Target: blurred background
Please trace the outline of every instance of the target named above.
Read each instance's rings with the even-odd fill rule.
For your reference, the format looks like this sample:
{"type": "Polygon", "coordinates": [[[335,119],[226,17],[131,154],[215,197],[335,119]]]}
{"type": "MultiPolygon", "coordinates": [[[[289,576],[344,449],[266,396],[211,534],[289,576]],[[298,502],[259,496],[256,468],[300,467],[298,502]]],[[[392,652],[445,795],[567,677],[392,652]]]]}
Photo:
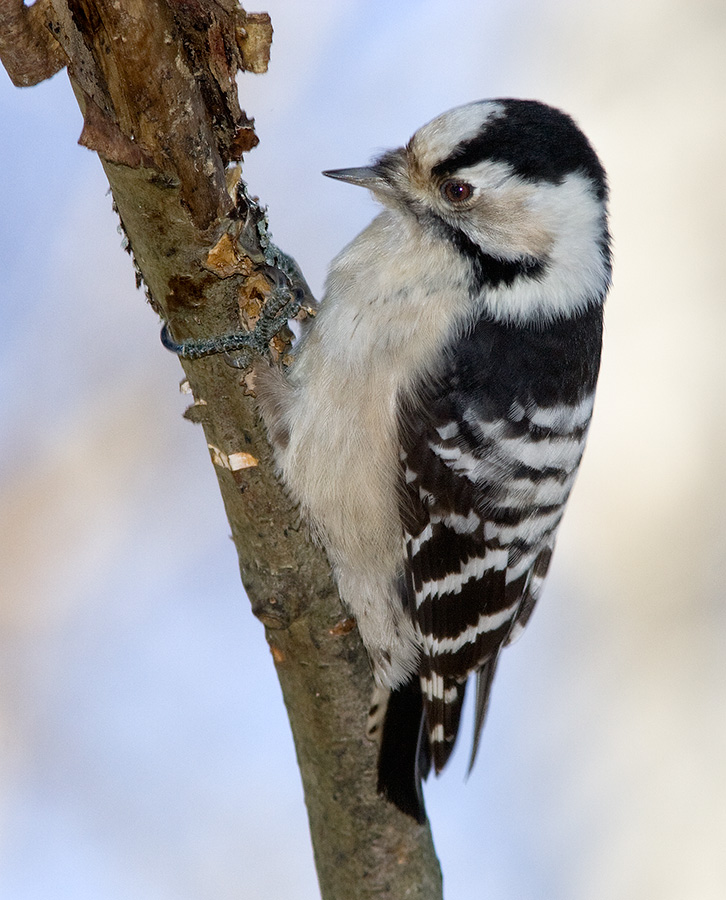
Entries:
{"type": "MultiPolygon", "coordinates": [[[[608,3],[520,0],[320,0],[315,4],[269,0],[275,35],[270,73],[240,78],[242,105],[256,120],[261,145],[248,156],[246,179],[269,207],[274,239],[297,258],[318,296],[328,261],[376,212],[366,193],[319,177],[322,169],[365,164],[380,149],[401,145],[423,123],[453,105],[497,95],[539,98],[570,111],[592,140],[610,173],[616,264],[594,426],[543,599],[523,639],[503,656],[477,768],[466,782],[468,730],[450,769],[425,791],[449,900],[489,897],[501,900],[722,900],[726,893],[726,374],[723,258],[726,235],[726,6],[719,0],[612,0],[608,3]]],[[[65,74],[21,92],[0,72],[0,899],[313,900],[318,896],[302,795],[281,698],[261,626],[249,612],[202,431],[182,419],[181,368],[158,344],[159,323],[135,287],[99,161],[76,144],[82,123],[65,74]]]]}

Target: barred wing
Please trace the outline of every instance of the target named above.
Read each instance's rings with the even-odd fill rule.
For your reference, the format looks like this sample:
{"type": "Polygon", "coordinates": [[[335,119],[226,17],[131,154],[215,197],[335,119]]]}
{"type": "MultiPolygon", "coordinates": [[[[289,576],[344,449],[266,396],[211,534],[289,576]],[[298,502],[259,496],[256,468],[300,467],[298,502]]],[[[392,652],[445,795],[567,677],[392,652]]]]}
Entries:
{"type": "Polygon", "coordinates": [[[473,405],[453,390],[403,412],[401,460],[404,486],[401,506],[407,554],[407,603],[420,636],[422,648],[420,680],[433,765],[440,772],[454,747],[468,675],[477,672],[476,728],[472,764],[476,752],[499,652],[524,626],[536,602],[550,561],[556,533],[581,457],[592,408],[592,392],[575,403],[545,407],[513,401],[503,416],[481,395],[473,405]]]}

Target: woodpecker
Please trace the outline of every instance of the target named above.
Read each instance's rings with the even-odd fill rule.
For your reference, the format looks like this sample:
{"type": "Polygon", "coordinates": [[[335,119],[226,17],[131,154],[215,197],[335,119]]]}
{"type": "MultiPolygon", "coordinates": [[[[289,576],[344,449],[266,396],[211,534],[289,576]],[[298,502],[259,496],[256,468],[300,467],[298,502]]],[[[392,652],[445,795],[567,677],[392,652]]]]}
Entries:
{"type": "Polygon", "coordinates": [[[454,748],[468,676],[476,676],[474,760],[501,649],[521,633],[537,601],[551,560],[557,530],[581,459],[592,412],[601,351],[603,306],[612,276],[605,171],[590,143],[568,115],[536,100],[498,99],[471,103],[446,112],[419,129],[405,146],[382,154],[371,166],[327,171],[324,175],[369,189],[384,209],[333,261],[318,314],[301,339],[287,372],[265,364],[257,367],[257,396],[282,478],[331,562],[342,599],[356,618],[383,702],[378,791],[421,823],[426,819],[421,783],[432,768],[440,774],[454,748]]]}

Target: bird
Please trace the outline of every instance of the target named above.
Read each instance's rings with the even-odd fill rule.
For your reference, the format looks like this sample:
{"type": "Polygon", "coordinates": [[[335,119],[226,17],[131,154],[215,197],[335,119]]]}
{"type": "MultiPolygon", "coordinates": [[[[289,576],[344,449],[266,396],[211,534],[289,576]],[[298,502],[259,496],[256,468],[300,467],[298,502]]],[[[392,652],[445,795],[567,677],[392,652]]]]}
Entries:
{"type": "Polygon", "coordinates": [[[256,368],[256,395],[281,478],[329,558],[342,601],[356,620],[377,684],[370,731],[380,731],[377,791],[418,822],[427,821],[421,781],[445,767],[456,741],[467,682],[476,680],[473,767],[501,650],[523,631],[539,598],[552,556],[556,535],[584,450],[600,365],[604,304],[612,273],[606,172],[590,142],[568,114],[534,99],[479,100],[447,111],[418,129],[405,146],[383,153],[369,166],[325,171],[326,176],[368,189],[383,209],[332,261],[318,312],[297,344],[287,371],[266,363],[256,368]]]}

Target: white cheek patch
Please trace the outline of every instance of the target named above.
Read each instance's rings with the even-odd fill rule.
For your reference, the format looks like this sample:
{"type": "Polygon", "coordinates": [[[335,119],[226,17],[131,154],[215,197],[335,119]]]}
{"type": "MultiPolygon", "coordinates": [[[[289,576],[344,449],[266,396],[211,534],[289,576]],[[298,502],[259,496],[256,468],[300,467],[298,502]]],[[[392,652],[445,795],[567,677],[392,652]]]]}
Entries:
{"type": "Polygon", "coordinates": [[[458,210],[436,195],[428,198],[440,216],[490,256],[511,261],[527,257],[540,261],[544,267],[535,275],[517,277],[512,284],[484,288],[482,294],[483,307],[498,320],[521,325],[567,317],[579,312],[604,294],[610,283],[609,267],[601,248],[605,232],[604,207],[589,178],[576,172],[570,173],[559,183],[535,182],[516,176],[506,162],[485,160],[458,172],[457,176],[471,183],[475,190],[474,201],[458,210]]]}
{"type": "MultiPolygon", "coordinates": [[[[519,276],[511,284],[491,288],[485,287],[482,293],[483,305],[496,319],[522,325],[569,317],[576,314],[604,295],[610,283],[609,266],[602,249],[605,226],[603,205],[595,195],[589,179],[576,173],[571,173],[559,184],[538,184],[529,201],[528,217],[541,230],[547,232],[551,240],[545,259],[543,271],[533,277],[519,276]]],[[[523,239],[523,232],[517,234],[516,216],[512,225],[511,240],[502,247],[492,247],[494,255],[498,249],[504,255],[505,250],[523,239]]],[[[479,230],[466,231],[486,250],[488,246],[485,222],[479,230]]]]}

